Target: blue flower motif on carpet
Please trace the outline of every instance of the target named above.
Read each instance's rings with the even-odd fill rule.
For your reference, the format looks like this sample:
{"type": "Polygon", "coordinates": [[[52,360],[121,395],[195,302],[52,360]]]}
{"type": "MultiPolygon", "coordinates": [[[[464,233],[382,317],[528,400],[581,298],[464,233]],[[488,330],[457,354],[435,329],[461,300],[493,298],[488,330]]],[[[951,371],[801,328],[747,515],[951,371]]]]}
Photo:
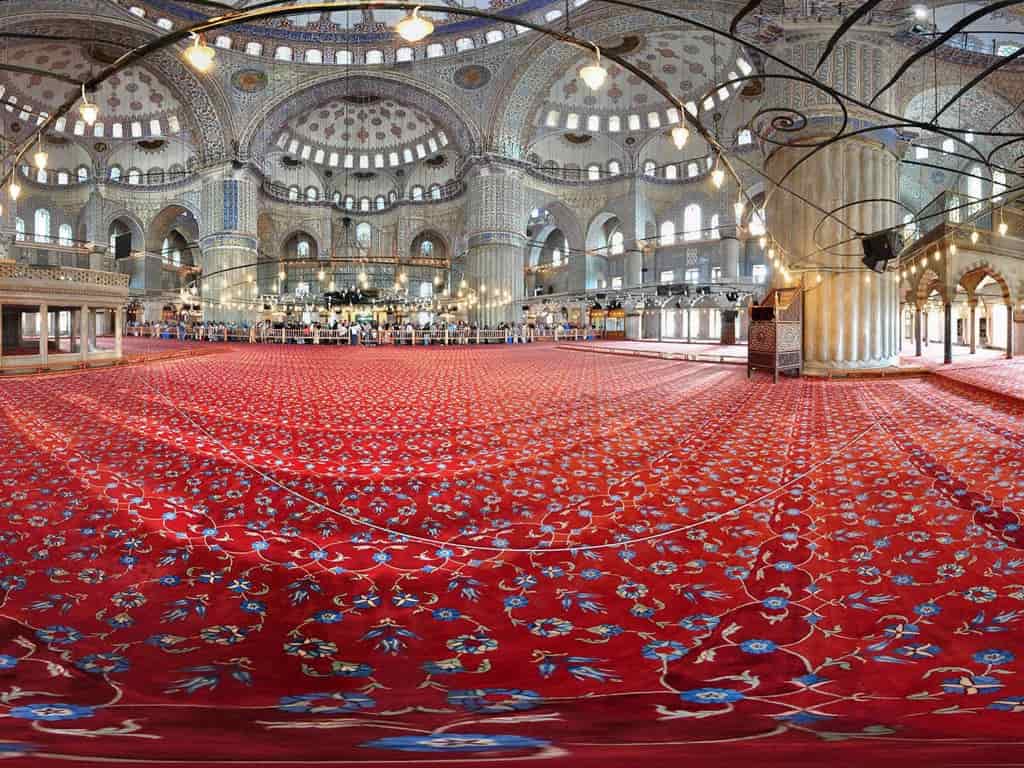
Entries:
{"type": "Polygon", "coordinates": [[[46,721],[58,721],[79,719],[93,716],[95,710],[91,707],[64,703],[34,703],[11,708],[8,714],[12,717],[31,720],[46,721]]]}
{"type": "Polygon", "coordinates": [[[732,689],[714,688],[702,688],[684,691],[679,694],[681,699],[688,702],[699,704],[728,704],[745,699],[743,693],[732,689]]]}
{"type": "Polygon", "coordinates": [[[369,709],[375,707],[375,701],[370,697],[360,693],[333,692],[335,693],[315,693],[293,696],[285,696],[280,699],[279,708],[283,711],[299,714],[330,715],[369,709]]]}
{"type": "Polygon", "coordinates": [[[514,735],[496,734],[442,733],[426,735],[410,735],[381,738],[367,743],[362,746],[380,749],[407,751],[436,752],[479,752],[497,750],[517,750],[542,748],[548,746],[549,742],[539,739],[514,735]]]}
{"type": "Polygon", "coordinates": [[[495,689],[456,690],[448,692],[448,702],[474,712],[496,713],[529,710],[542,703],[542,697],[534,691],[518,689],[495,689]]]}

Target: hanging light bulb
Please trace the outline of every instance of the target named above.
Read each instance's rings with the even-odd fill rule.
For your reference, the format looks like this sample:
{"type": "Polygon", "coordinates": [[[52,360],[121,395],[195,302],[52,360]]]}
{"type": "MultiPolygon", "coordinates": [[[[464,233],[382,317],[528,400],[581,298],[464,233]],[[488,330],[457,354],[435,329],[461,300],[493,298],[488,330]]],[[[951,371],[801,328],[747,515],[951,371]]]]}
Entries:
{"type": "Polygon", "coordinates": [[[597,91],[602,87],[607,78],[607,70],[601,65],[600,50],[597,45],[594,45],[596,56],[593,64],[587,66],[582,68],[579,73],[581,78],[591,90],[597,91]]]}
{"type": "Polygon", "coordinates": [[[278,276],[279,280],[284,281],[286,278],[286,272],[282,270],[278,274],[278,276]]]}
{"type": "Polygon", "coordinates": [[[89,101],[86,92],[84,82],[82,85],[82,102],[79,107],[79,112],[81,117],[85,124],[92,127],[99,117],[99,110],[97,106],[89,101]]]}
{"type": "Polygon", "coordinates": [[[396,24],[395,31],[398,35],[408,42],[414,43],[423,40],[433,32],[434,26],[430,20],[419,16],[420,7],[415,7],[411,15],[406,16],[396,24]]]}
{"type": "Polygon", "coordinates": [[[318,274],[318,280],[322,281],[324,279],[325,275],[324,271],[319,269],[318,274]]]}
{"type": "Polygon", "coordinates": [[[951,256],[956,255],[957,251],[957,246],[954,244],[950,244],[949,249],[950,254],[951,256]]]}
{"type": "Polygon", "coordinates": [[[12,200],[17,201],[20,196],[21,192],[21,187],[16,181],[12,179],[9,188],[9,193],[12,200]]]}
{"type": "Polygon", "coordinates": [[[725,173],[718,163],[717,161],[715,167],[711,174],[712,182],[716,189],[721,188],[724,182],[725,177],[725,173]]]}
{"type": "Polygon", "coordinates": [[[745,206],[743,201],[739,200],[734,204],[734,208],[735,218],[738,224],[742,218],[744,212],[745,206]]]}
{"type": "Polygon", "coordinates": [[[759,245],[762,250],[766,247],[767,241],[767,240],[766,236],[761,236],[758,241],[759,245]]]}
{"type": "Polygon", "coordinates": [[[674,127],[671,132],[671,136],[677,150],[681,150],[684,148],[689,136],[689,131],[685,125],[680,124],[674,127]]]}
{"type": "Polygon", "coordinates": [[[204,73],[210,70],[213,64],[215,53],[214,49],[204,44],[200,36],[193,34],[193,45],[186,49],[185,55],[186,59],[191,66],[199,72],[204,73]]]}
{"type": "Polygon", "coordinates": [[[978,242],[979,236],[977,230],[973,230],[975,231],[972,231],[970,237],[972,244],[976,244],[978,242]]]}
{"type": "Polygon", "coordinates": [[[1000,236],[1005,236],[1008,230],[1008,226],[1005,221],[1001,221],[999,225],[998,229],[1000,236]]]}
{"type": "Polygon", "coordinates": [[[44,170],[47,168],[48,160],[48,153],[43,148],[41,134],[37,144],[37,150],[33,157],[33,161],[36,168],[40,170],[44,170]]]}

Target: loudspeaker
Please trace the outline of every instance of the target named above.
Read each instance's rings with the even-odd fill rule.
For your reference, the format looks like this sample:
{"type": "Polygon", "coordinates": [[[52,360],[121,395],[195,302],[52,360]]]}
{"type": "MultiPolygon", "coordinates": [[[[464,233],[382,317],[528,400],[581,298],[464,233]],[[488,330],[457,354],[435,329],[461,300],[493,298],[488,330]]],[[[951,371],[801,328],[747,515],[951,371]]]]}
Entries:
{"type": "Polygon", "coordinates": [[[894,232],[886,231],[862,238],[862,246],[864,253],[862,261],[867,268],[882,274],[885,270],[888,262],[894,259],[902,246],[901,238],[894,232]]]}

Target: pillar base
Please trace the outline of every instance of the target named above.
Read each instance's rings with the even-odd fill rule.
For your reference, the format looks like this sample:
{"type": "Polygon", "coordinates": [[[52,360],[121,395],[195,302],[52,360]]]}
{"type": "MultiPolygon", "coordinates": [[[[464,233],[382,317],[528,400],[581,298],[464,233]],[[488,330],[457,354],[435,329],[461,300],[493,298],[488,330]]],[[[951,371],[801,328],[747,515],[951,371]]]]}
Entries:
{"type": "Polygon", "coordinates": [[[880,371],[898,367],[899,363],[899,355],[873,360],[851,362],[845,361],[804,361],[802,374],[810,376],[828,376],[834,373],[842,373],[880,371]]]}

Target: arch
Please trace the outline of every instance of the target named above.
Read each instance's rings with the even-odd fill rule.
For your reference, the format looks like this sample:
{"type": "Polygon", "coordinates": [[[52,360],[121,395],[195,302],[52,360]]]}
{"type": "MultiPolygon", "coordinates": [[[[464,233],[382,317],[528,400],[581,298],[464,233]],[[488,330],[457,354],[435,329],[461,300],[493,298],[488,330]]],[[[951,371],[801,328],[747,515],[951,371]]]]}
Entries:
{"type": "Polygon", "coordinates": [[[297,254],[297,248],[299,240],[306,240],[310,243],[309,257],[303,257],[313,260],[321,258],[323,251],[319,237],[305,228],[297,226],[286,231],[285,235],[279,241],[278,254],[271,254],[277,258],[300,258],[297,254]]]}
{"type": "Polygon", "coordinates": [[[150,253],[161,253],[163,241],[171,231],[178,231],[188,243],[196,243],[199,239],[199,232],[197,212],[192,206],[184,201],[176,201],[167,205],[153,217],[148,227],[145,242],[145,250],[150,253]]]}
{"type": "Polygon", "coordinates": [[[145,235],[145,230],[138,218],[131,211],[122,208],[105,215],[103,219],[103,224],[96,242],[107,246],[111,230],[118,222],[125,231],[131,235],[132,250],[140,250],[145,247],[146,240],[145,235]]]}
{"type": "Polygon", "coordinates": [[[930,295],[934,292],[938,292],[944,303],[950,303],[951,299],[946,286],[936,272],[930,268],[925,268],[922,271],[916,283],[911,292],[916,305],[920,308],[926,304],[930,295]]]}
{"type": "Polygon", "coordinates": [[[259,144],[279,135],[286,123],[297,115],[307,114],[324,102],[334,98],[354,97],[365,94],[390,93],[391,98],[414,107],[426,113],[452,137],[452,141],[464,152],[474,152],[481,144],[480,130],[469,114],[460,104],[429,85],[411,81],[407,74],[382,71],[371,74],[362,73],[331,73],[301,84],[279,94],[244,127],[239,137],[238,145],[241,159],[248,160],[263,156],[265,148],[259,144]]]}
{"type": "Polygon", "coordinates": [[[1000,287],[1004,301],[1008,306],[1013,304],[1012,292],[1008,280],[985,259],[980,259],[964,267],[958,271],[954,285],[961,285],[969,295],[974,293],[978,285],[986,276],[992,278],[1000,287]]]}
{"type": "Polygon", "coordinates": [[[316,260],[320,258],[319,244],[314,236],[304,229],[294,229],[282,242],[278,258],[283,259],[316,260]]]}
{"type": "Polygon", "coordinates": [[[423,242],[428,241],[435,243],[432,258],[439,258],[450,259],[452,252],[450,237],[436,228],[426,227],[417,231],[410,240],[407,253],[412,257],[418,257],[423,242]]]}

